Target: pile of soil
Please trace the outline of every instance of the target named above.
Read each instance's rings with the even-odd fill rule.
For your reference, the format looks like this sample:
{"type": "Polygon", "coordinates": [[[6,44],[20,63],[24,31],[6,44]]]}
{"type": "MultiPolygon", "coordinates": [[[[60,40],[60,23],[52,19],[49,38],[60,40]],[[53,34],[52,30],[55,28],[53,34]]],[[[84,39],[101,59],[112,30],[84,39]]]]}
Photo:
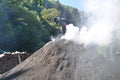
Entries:
{"type": "Polygon", "coordinates": [[[17,65],[21,62],[23,61],[30,56],[30,54],[26,52],[11,52],[13,53],[9,52],[4,52],[4,53],[0,55],[0,74],[2,74],[11,69],[17,65]],[[19,60],[20,57],[20,62],[19,60]]]}
{"type": "Polygon", "coordinates": [[[55,41],[52,41],[48,43],[42,48],[40,49],[32,55],[27,59],[20,64],[16,66],[16,67],[5,73],[0,76],[0,80],[120,80],[120,71],[119,67],[115,64],[106,59],[98,54],[96,54],[96,51],[91,49],[92,48],[84,48],[83,45],[79,45],[72,41],[64,40],[59,40],[55,41]]]}

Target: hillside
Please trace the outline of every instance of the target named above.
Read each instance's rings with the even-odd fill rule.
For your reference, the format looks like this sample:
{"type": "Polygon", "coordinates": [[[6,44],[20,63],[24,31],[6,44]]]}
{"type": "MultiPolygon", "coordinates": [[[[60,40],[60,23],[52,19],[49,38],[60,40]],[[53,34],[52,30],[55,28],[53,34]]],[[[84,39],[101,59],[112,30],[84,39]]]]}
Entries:
{"type": "Polygon", "coordinates": [[[52,42],[52,41],[48,43],[43,47],[36,52],[26,60],[14,68],[9,71],[5,73],[1,76],[0,80],[119,80],[120,78],[120,73],[118,65],[110,62],[103,57],[96,53],[95,54],[95,50],[93,50],[90,48],[84,48],[83,45],[79,45],[72,41],[62,40],[57,40],[59,41],[52,42]]]}

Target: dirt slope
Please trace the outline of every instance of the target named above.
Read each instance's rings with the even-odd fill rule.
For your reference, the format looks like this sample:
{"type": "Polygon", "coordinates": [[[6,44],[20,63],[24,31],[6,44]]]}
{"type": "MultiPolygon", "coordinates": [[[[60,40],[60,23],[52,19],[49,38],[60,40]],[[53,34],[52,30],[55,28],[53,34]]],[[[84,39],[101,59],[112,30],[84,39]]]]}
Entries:
{"type": "Polygon", "coordinates": [[[105,59],[101,56],[97,54],[96,53],[94,50],[88,49],[86,50],[82,45],[78,45],[75,43],[71,41],[63,40],[57,40],[59,41],[52,42],[52,41],[48,43],[42,48],[36,52],[26,60],[14,68],[4,74],[0,76],[1,77],[0,80],[120,80],[120,70],[118,66],[105,59]]]}

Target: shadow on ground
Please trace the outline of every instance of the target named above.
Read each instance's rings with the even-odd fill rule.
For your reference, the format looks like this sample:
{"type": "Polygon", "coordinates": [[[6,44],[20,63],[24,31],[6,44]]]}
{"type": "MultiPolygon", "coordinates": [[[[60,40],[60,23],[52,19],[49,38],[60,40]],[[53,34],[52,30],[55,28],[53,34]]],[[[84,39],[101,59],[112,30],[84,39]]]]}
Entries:
{"type": "MultiPolygon", "coordinates": [[[[3,75],[3,79],[2,77],[0,80],[12,80],[17,77],[23,74],[24,73],[25,73],[31,69],[29,68],[25,70],[21,70],[17,71],[10,75],[4,77],[3,75]]],[[[6,72],[6,74],[7,74],[7,73],[6,72]]]]}

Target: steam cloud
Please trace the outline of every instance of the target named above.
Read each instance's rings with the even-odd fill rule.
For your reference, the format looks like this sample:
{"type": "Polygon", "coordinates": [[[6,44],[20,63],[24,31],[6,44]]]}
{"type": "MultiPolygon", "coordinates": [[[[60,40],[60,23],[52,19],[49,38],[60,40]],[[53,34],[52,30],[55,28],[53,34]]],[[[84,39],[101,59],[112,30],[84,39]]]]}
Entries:
{"type": "Polygon", "coordinates": [[[79,28],[72,25],[73,24],[67,25],[67,31],[65,35],[63,36],[62,37],[62,38],[70,40],[73,40],[79,43],[82,43],[86,45],[90,44],[94,44],[103,45],[105,46],[109,44],[113,41],[113,37],[116,35],[118,35],[120,23],[119,24],[120,18],[120,13],[119,6],[120,8],[119,3],[120,1],[118,0],[85,0],[86,2],[84,4],[84,11],[89,14],[91,15],[88,18],[88,20],[86,24],[87,24],[87,27],[83,25],[81,29],[79,29],[79,28]]]}

